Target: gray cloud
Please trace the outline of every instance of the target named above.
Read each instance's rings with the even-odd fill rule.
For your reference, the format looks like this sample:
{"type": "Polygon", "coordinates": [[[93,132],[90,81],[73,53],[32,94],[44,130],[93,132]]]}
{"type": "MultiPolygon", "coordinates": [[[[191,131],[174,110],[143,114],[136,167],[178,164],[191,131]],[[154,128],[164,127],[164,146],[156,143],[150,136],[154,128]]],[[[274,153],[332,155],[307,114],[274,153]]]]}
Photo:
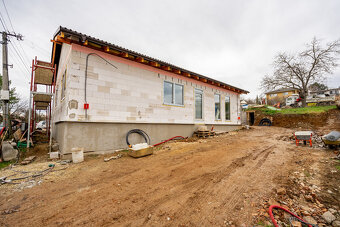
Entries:
{"type": "MultiPolygon", "coordinates": [[[[86,1],[50,1],[36,0],[32,1],[6,0],[6,4],[16,31],[24,35],[26,40],[21,43],[30,59],[36,55],[43,60],[50,60],[51,44],[50,40],[59,25],[61,25],[104,40],[172,63],[198,73],[214,78],[250,91],[252,98],[261,93],[259,83],[263,75],[271,73],[271,64],[274,56],[280,51],[294,52],[303,49],[303,45],[311,40],[314,36],[329,41],[340,38],[340,31],[337,26],[340,19],[340,1],[327,1],[308,0],[302,1],[216,1],[86,1]]],[[[28,96],[29,75],[24,75],[20,69],[19,62],[16,62],[11,52],[10,63],[14,63],[14,68],[10,70],[10,76],[12,83],[23,96],[28,96]]],[[[335,87],[340,86],[340,68],[327,80],[328,86],[335,87]]],[[[0,13],[5,16],[3,6],[0,13]]],[[[32,65],[27,58],[26,65],[32,65]]]]}

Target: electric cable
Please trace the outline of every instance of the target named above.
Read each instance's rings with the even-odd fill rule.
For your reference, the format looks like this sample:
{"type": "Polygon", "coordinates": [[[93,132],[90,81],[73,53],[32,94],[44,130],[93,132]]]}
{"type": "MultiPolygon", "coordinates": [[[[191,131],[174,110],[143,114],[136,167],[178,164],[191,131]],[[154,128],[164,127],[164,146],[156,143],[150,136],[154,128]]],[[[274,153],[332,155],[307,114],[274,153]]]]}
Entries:
{"type": "MultiPolygon", "coordinates": [[[[116,66],[111,63],[101,56],[95,53],[89,53],[86,57],[85,75],[85,81],[84,90],[84,94],[85,104],[87,104],[87,81],[88,65],[88,61],[90,56],[93,55],[94,55],[100,58],[105,61],[105,62],[109,64],[116,69],[119,69],[116,66]]],[[[87,109],[85,109],[85,119],[87,119],[87,109]]]]}
{"type": "Polygon", "coordinates": [[[150,138],[146,132],[140,129],[133,129],[129,131],[126,136],[126,142],[129,147],[131,147],[131,145],[129,141],[129,136],[134,133],[141,135],[144,139],[147,144],[150,144],[150,138]]]}

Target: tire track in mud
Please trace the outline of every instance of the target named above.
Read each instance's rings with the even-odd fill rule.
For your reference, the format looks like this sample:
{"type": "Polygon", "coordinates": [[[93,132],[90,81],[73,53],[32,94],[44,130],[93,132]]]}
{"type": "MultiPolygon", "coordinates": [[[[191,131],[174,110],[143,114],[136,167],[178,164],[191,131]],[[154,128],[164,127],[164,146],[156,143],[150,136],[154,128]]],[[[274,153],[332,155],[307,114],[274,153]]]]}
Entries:
{"type": "MultiPolygon", "coordinates": [[[[208,203],[208,197],[214,197],[213,194],[225,194],[227,199],[226,199],[217,207],[227,210],[235,208],[242,196],[248,181],[256,171],[255,170],[262,166],[265,161],[268,157],[275,145],[272,145],[256,153],[252,153],[240,158],[236,159],[233,163],[226,167],[221,168],[213,173],[217,175],[218,180],[216,181],[205,182],[201,184],[201,188],[195,191],[191,197],[187,200],[185,206],[190,207],[199,207],[199,210],[208,203]],[[217,183],[221,183],[222,179],[224,184],[230,185],[226,191],[224,186],[216,191],[217,183]],[[245,161],[258,159],[261,155],[262,157],[254,163],[251,163],[251,166],[245,168],[245,161]],[[227,182],[232,173],[235,173],[236,181],[227,182]],[[249,176],[245,180],[241,181],[238,180],[239,176],[249,176]],[[223,169],[227,169],[224,172],[223,169]],[[228,197],[226,196],[231,195],[228,197]]],[[[180,211],[175,216],[192,216],[180,211]]],[[[199,215],[200,221],[206,221],[206,217],[199,215]]]]}
{"type": "MultiPolygon", "coordinates": [[[[222,166],[218,168],[212,172],[203,174],[186,180],[183,180],[181,184],[176,188],[175,192],[170,195],[154,200],[151,207],[144,208],[138,212],[140,213],[147,209],[149,212],[154,210],[158,207],[168,202],[168,201],[178,199],[181,195],[176,192],[194,190],[191,196],[187,198],[184,197],[185,203],[180,206],[191,207],[200,207],[204,205],[208,198],[212,196],[215,186],[221,182],[225,183],[230,176],[235,173],[239,172],[242,174],[249,174],[261,166],[270,154],[271,150],[275,145],[273,145],[266,148],[255,153],[249,153],[242,157],[234,159],[232,163],[227,166],[222,166]],[[262,158],[258,160],[252,168],[244,169],[245,164],[248,160],[252,161],[258,159],[262,154],[262,158]]],[[[174,216],[182,216],[180,217],[188,216],[188,210],[185,211],[179,210],[174,213],[174,216]]],[[[234,190],[236,190],[235,185],[238,186],[239,185],[235,184],[228,189],[229,195],[234,190]]],[[[233,195],[232,200],[233,208],[239,197],[233,195]]],[[[241,194],[245,187],[242,187],[236,192],[241,194]]],[[[149,222],[145,219],[145,223],[149,222]]],[[[222,193],[225,194],[225,191],[222,193]]]]}
{"type": "Polygon", "coordinates": [[[273,145],[263,150],[257,154],[256,155],[253,159],[254,160],[258,159],[262,154],[263,156],[257,162],[254,166],[245,171],[244,172],[245,176],[250,176],[245,180],[241,181],[239,185],[243,185],[241,187],[237,187],[236,183],[233,186],[235,192],[232,192],[231,195],[232,195],[231,200],[227,205],[227,209],[235,209],[236,205],[238,204],[240,199],[241,199],[247,185],[251,185],[255,180],[256,178],[251,177],[256,173],[256,170],[262,166],[268,157],[275,145],[273,145]],[[250,179],[250,182],[248,182],[248,179],[250,179]]]}

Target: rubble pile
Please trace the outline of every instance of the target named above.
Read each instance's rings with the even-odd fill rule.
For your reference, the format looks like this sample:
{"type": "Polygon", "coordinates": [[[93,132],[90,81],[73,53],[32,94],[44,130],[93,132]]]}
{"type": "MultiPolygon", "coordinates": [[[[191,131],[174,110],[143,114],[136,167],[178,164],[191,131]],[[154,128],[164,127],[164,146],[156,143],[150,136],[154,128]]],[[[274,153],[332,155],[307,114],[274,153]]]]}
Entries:
{"type": "MultiPolygon", "coordinates": [[[[257,220],[266,221],[264,222],[271,225],[269,214],[267,213],[270,205],[278,205],[294,213],[309,223],[318,225],[319,226],[340,226],[340,205],[336,206],[332,206],[323,204],[320,201],[319,195],[322,190],[321,188],[309,182],[307,178],[312,179],[314,174],[306,170],[303,172],[295,172],[289,179],[288,186],[277,189],[275,194],[272,198],[268,198],[263,200],[262,208],[258,209],[256,216],[257,220]]],[[[292,217],[291,215],[280,210],[274,210],[274,217],[280,226],[291,226],[292,221],[292,217]]],[[[301,226],[299,222],[298,224],[292,226],[301,226]]],[[[333,193],[329,189],[327,193],[333,193]]],[[[335,188],[332,190],[339,190],[335,188]]]]}
{"type": "MultiPolygon", "coordinates": [[[[312,147],[315,148],[326,148],[326,147],[322,139],[322,137],[318,132],[314,132],[312,136],[312,147]]],[[[294,134],[289,135],[291,136],[286,135],[282,135],[275,138],[278,140],[280,140],[288,142],[294,142],[295,144],[295,139],[294,134]]]]}

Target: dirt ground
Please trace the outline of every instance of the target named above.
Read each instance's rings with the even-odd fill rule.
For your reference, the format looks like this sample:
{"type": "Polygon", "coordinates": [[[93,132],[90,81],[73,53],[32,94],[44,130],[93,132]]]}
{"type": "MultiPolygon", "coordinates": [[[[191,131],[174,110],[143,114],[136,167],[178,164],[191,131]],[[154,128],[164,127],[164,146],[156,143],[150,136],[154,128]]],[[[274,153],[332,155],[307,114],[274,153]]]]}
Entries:
{"type": "MultiPolygon", "coordinates": [[[[53,162],[39,161],[32,163],[30,168],[45,169],[49,163],[56,163],[55,171],[41,177],[40,181],[29,187],[14,185],[0,185],[0,226],[147,226],[251,226],[259,222],[270,220],[264,212],[272,197],[278,201],[276,190],[282,187],[287,188],[287,194],[300,185],[291,176],[303,174],[304,182],[311,182],[321,189],[317,196],[319,201],[325,204],[323,208],[331,207],[339,210],[340,187],[339,189],[340,171],[334,167],[337,161],[333,160],[335,153],[329,149],[311,148],[304,146],[296,147],[293,141],[282,141],[282,135],[289,137],[293,133],[292,129],[273,127],[253,127],[252,129],[221,135],[217,137],[188,142],[180,142],[168,143],[156,150],[154,155],[137,159],[126,156],[104,163],[104,156],[86,156],[84,163],[63,165],[53,162]],[[331,194],[326,190],[332,190],[331,194]]],[[[9,169],[0,171],[0,176],[11,174],[9,169]]],[[[28,167],[16,167],[23,170],[28,167]]]]}

